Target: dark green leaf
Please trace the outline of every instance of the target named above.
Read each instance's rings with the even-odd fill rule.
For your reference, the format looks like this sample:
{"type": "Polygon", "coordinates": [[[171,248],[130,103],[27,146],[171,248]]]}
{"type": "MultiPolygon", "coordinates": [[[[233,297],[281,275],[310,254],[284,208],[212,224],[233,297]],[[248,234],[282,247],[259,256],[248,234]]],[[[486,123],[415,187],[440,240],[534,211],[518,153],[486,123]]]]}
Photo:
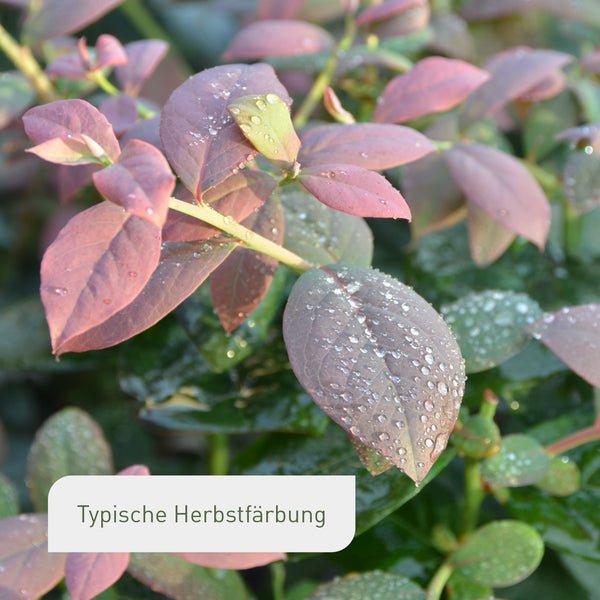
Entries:
{"type": "Polygon", "coordinates": [[[451,600],[480,600],[485,598],[487,600],[494,600],[493,591],[489,586],[482,585],[467,578],[459,571],[454,571],[447,583],[447,588],[451,591],[450,596],[451,600]]]}
{"type": "Polygon", "coordinates": [[[565,456],[557,456],[552,458],[548,472],[544,476],[536,482],[536,486],[545,491],[555,496],[568,496],[577,492],[581,485],[581,476],[577,464],[565,456]]]}
{"type": "Polygon", "coordinates": [[[0,519],[2,519],[19,514],[19,506],[18,495],[15,487],[7,477],[0,473],[0,519]]]}
{"type": "Polygon", "coordinates": [[[483,415],[478,414],[469,417],[455,433],[451,439],[460,453],[473,458],[484,458],[493,456],[499,452],[501,445],[501,438],[499,428],[493,420],[483,415]]]}
{"type": "Polygon", "coordinates": [[[577,152],[570,155],[564,168],[563,181],[564,188],[567,199],[576,215],[581,215],[591,211],[600,204],[600,157],[595,154],[588,154],[585,152],[577,152]]]}

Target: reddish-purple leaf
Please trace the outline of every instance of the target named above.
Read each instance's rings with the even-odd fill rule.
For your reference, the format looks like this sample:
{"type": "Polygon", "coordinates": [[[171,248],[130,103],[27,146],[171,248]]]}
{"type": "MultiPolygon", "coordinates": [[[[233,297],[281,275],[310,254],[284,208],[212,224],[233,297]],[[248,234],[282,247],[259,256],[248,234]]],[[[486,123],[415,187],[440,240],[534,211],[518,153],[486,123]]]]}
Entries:
{"type": "Polygon", "coordinates": [[[306,391],[327,414],[361,442],[373,448],[418,483],[423,479],[446,445],[459,411],[464,382],[464,365],[458,345],[449,327],[431,305],[409,287],[390,277],[375,270],[346,265],[331,265],[303,273],[293,287],[283,316],[283,335],[293,371],[306,391]]]}
{"type": "Polygon", "coordinates": [[[26,133],[37,146],[57,138],[61,139],[66,143],[79,144],[85,153],[84,147],[89,149],[90,143],[85,136],[97,144],[113,162],[120,153],[119,143],[109,122],[96,108],[84,100],[74,99],[58,101],[32,108],[22,117],[26,133]]]}
{"type": "Polygon", "coordinates": [[[150,472],[149,468],[145,465],[141,465],[132,465],[120,471],[117,475],[124,476],[149,476],[150,472]]]}
{"type": "Polygon", "coordinates": [[[87,140],[80,135],[78,139],[65,137],[51,139],[26,150],[49,162],[64,165],[81,165],[98,164],[98,153],[94,145],[90,148],[89,140],[87,140]]]}
{"type": "Polygon", "coordinates": [[[469,21],[476,21],[492,19],[506,16],[511,14],[529,11],[535,4],[535,0],[502,0],[469,0],[461,6],[461,15],[469,21]]]}
{"type": "Polygon", "coordinates": [[[437,151],[435,145],[425,136],[413,129],[399,125],[372,123],[357,123],[355,124],[329,124],[311,128],[302,138],[302,144],[298,160],[303,167],[337,163],[351,164],[367,169],[383,170],[414,161],[431,152],[437,151]]]}
{"type": "Polygon", "coordinates": [[[65,582],[72,600],[90,600],[105,590],[118,580],[127,568],[130,556],[128,552],[120,553],[109,552],[105,553],[68,553],[65,568],[65,582]]]}
{"type": "Polygon", "coordinates": [[[163,153],[164,153],[164,149],[160,135],[159,129],[160,123],[160,115],[147,119],[141,120],[128,130],[121,140],[121,144],[125,145],[129,141],[133,139],[138,139],[153,145],[163,153]]]}
{"type": "Polygon", "coordinates": [[[275,94],[289,105],[291,100],[285,89],[278,80],[272,67],[265,64],[251,65],[228,65],[211,68],[194,75],[174,91],[163,109],[160,130],[162,140],[167,157],[184,184],[197,196],[225,179],[257,155],[256,149],[247,141],[227,110],[227,105],[237,98],[251,94],[275,94]]]}
{"type": "Polygon", "coordinates": [[[464,199],[462,192],[455,183],[443,159],[440,154],[430,154],[420,160],[406,166],[403,175],[403,191],[412,214],[411,231],[415,238],[453,225],[464,218],[465,214],[464,199]]]}
{"type": "Polygon", "coordinates": [[[581,59],[581,65],[585,71],[594,74],[600,74],[600,47],[588,54],[581,59]]]}
{"type": "Polygon", "coordinates": [[[571,142],[575,145],[580,143],[586,140],[595,152],[600,152],[600,121],[582,126],[570,128],[559,133],[556,137],[557,140],[567,140],[571,142]]]}
{"type": "Polygon", "coordinates": [[[427,0],[387,0],[382,3],[371,8],[375,13],[378,8],[381,16],[388,12],[389,17],[382,16],[381,18],[377,17],[373,14],[368,23],[370,30],[382,39],[392,37],[408,35],[421,30],[428,24],[431,12],[427,0]]]}
{"type": "Polygon", "coordinates": [[[193,242],[164,242],[159,264],[144,288],[130,304],[104,322],[72,339],[65,351],[80,352],[112,346],[132,337],[152,326],[169,313],[194,292],[197,288],[228,255],[235,247],[235,243],[227,243],[222,240],[193,242]]]}
{"type": "Polygon", "coordinates": [[[323,98],[323,103],[326,110],[338,123],[349,124],[355,123],[354,116],[344,108],[340,100],[331,86],[326,86],[323,98]]]}
{"type": "Polygon", "coordinates": [[[540,186],[520,162],[515,158],[494,148],[472,143],[458,143],[443,154],[445,160],[455,182],[469,200],[477,205],[491,217],[507,229],[528,239],[542,249],[545,244],[549,229],[551,216],[550,206],[540,186]]]}
{"type": "Polygon", "coordinates": [[[73,80],[85,80],[88,76],[88,72],[79,52],[75,50],[61,55],[55,58],[46,68],[46,73],[52,77],[60,77],[73,80]]]}
{"type": "Polygon", "coordinates": [[[120,137],[132,128],[138,119],[138,110],[134,99],[124,94],[117,96],[110,96],[103,100],[99,107],[100,112],[105,115],[112,126],[115,134],[120,137]]]}
{"type": "Polygon", "coordinates": [[[283,20],[265,20],[252,23],[241,30],[233,39],[223,54],[224,60],[258,60],[271,56],[285,56],[317,53],[330,50],[334,46],[334,41],[331,35],[321,27],[301,21],[283,20]]]}
{"type": "Polygon", "coordinates": [[[66,204],[84,187],[92,182],[93,174],[103,167],[96,163],[92,164],[88,164],[73,166],[68,166],[62,165],[58,167],[56,174],[56,178],[59,196],[61,204],[66,204]]]}
{"type": "Polygon", "coordinates": [[[470,96],[465,105],[461,120],[465,124],[476,122],[487,115],[492,114],[501,109],[504,105],[530,91],[562,67],[572,61],[573,57],[565,53],[549,50],[532,49],[524,47],[518,47],[502,52],[491,59],[486,66],[486,70],[491,73],[491,78],[475,92],[470,96]]]}
{"type": "Polygon", "coordinates": [[[315,196],[318,200],[330,207],[357,216],[387,218],[401,218],[411,220],[410,210],[401,194],[382,176],[377,173],[351,165],[330,164],[309,167],[303,170],[298,179],[302,186],[315,196]]]}
{"type": "Polygon", "coordinates": [[[533,87],[528,90],[524,93],[520,95],[518,99],[527,102],[533,102],[540,101],[552,98],[561,93],[565,88],[567,84],[567,79],[565,74],[561,71],[555,71],[539,82],[533,87]]]}
{"type": "Polygon", "coordinates": [[[384,1],[368,7],[357,17],[356,22],[359,25],[366,24],[389,19],[399,14],[414,8],[427,5],[427,0],[384,0],[384,1]]]}
{"type": "MultiPolygon", "coordinates": [[[[258,171],[254,172],[245,170],[229,177],[222,183],[203,194],[202,201],[224,215],[229,216],[235,221],[240,222],[265,203],[277,186],[277,180],[266,173],[258,171]]],[[[167,221],[163,230],[163,241],[191,241],[209,238],[218,234],[222,231],[199,220],[177,211],[172,210],[168,212],[167,221]]],[[[189,194],[181,193],[176,197],[193,203],[193,197],[189,194]]]]}
{"type": "Polygon", "coordinates": [[[24,25],[24,32],[28,38],[34,42],[38,42],[69,34],[79,30],[98,19],[123,2],[123,0],[38,0],[34,4],[30,3],[30,10],[24,25]]]}
{"type": "Polygon", "coordinates": [[[488,73],[464,61],[433,56],[426,58],[416,63],[412,70],[405,74],[395,77],[388,83],[379,99],[373,117],[374,122],[400,123],[429,114],[448,110],[459,104],[472,92],[490,78],[488,73]]]}
{"type": "Polygon", "coordinates": [[[66,558],[66,553],[49,553],[47,547],[47,514],[23,514],[0,520],[0,595],[3,600],[35,600],[49,591],[63,578],[66,558]]]}
{"type": "Polygon", "coordinates": [[[217,553],[172,553],[191,563],[208,568],[241,570],[253,568],[266,565],[281,560],[285,560],[287,557],[285,553],[253,553],[249,552],[241,553],[215,552],[217,553]]]}
{"type": "Polygon", "coordinates": [[[145,82],[155,70],[157,66],[167,53],[169,47],[167,42],[160,40],[149,39],[151,40],[141,40],[127,44],[124,49],[126,54],[127,60],[126,64],[116,67],[115,74],[118,82],[122,90],[127,94],[133,96],[137,96],[140,92],[145,82]]]}
{"type": "Polygon", "coordinates": [[[161,243],[160,229],[148,221],[125,211],[111,202],[103,202],[80,213],[71,220],[47,250],[42,261],[41,272],[41,294],[51,335],[53,350],[57,355],[69,350],[73,339],[106,320],[131,302],[146,285],[159,260],[161,243]]]}
{"type": "Polygon", "coordinates": [[[281,0],[259,0],[257,11],[257,20],[276,19],[290,19],[294,18],[300,6],[303,4],[304,0],[288,0],[285,2],[281,2],[281,0]]]}
{"type": "Polygon", "coordinates": [[[108,34],[103,34],[98,37],[95,48],[96,50],[96,54],[94,66],[94,70],[110,66],[124,65],[128,62],[128,57],[123,47],[117,38],[108,34]]]}
{"type": "Polygon", "coordinates": [[[165,158],[160,151],[148,143],[138,140],[130,140],[116,162],[102,170],[94,173],[93,177],[96,188],[105,198],[124,208],[131,213],[149,221],[162,229],[166,219],[169,199],[175,186],[175,179],[165,158]]]}
{"type": "Polygon", "coordinates": [[[475,204],[471,202],[466,202],[467,209],[469,244],[472,257],[475,263],[481,267],[487,266],[499,258],[510,245],[515,238],[515,234],[511,231],[492,218],[475,204]]]}
{"type": "Polygon", "coordinates": [[[553,313],[549,313],[540,319],[526,326],[526,331],[544,344],[575,372],[595,387],[600,387],[600,332],[600,304],[586,304],[577,306],[567,307],[553,313]]]}
{"type": "Polygon", "coordinates": [[[433,35],[429,43],[430,52],[437,54],[441,54],[453,58],[457,58],[469,61],[473,61],[476,55],[474,39],[472,33],[469,29],[467,23],[459,16],[450,12],[435,12],[431,18],[430,26],[433,31],[433,35]]]}
{"type": "MultiPolygon", "coordinates": [[[[211,293],[216,312],[225,331],[231,332],[244,322],[265,296],[271,284],[279,261],[263,254],[240,246],[213,273],[210,278],[211,293]]],[[[269,199],[262,208],[242,222],[246,227],[278,244],[282,245],[284,237],[284,216],[281,204],[278,199],[269,199]]]]}

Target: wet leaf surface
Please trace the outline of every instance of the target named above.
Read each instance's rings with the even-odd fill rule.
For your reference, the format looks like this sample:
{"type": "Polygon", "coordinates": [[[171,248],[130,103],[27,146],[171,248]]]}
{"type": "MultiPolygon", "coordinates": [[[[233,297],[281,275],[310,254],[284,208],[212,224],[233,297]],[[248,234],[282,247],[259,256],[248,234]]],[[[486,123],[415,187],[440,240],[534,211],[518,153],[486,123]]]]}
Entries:
{"type": "Polygon", "coordinates": [[[464,385],[464,367],[458,346],[448,326],[429,304],[411,289],[390,277],[373,270],[343,265],[333,265],[305,273],[294,286],[284,313],[284,336],[292,367],[301,384],[324,411],[359,440],[372,447],[418,483],[422,480],[444,448],[457,416],[464,385]]]}
{"type": "Polygon", "coordinates": [[[584,152],[577,152],[570,155],[565,165],[563,176],[563,183],[564,189],[567,199],[575,214],[580,215],[587,213],[600,205],[600,157],[595,154],[588,154],[584,152]]]}
{"type": "Polygon", "coordinates": [[[577,492],[581,486],[581,475],[577,464],[566,456],[556,456],[551,459],[549,470],[542,478],[535,482],[537,487],[555,496],[568,496],[577,492]]]}
{"type": "Polygon", "coordinates": [[[463,356],[467,374],[489,369],[503,362],[524,348],[529,343],[528,334],[522,329],[541,316],[543,312],[539,305],[526,294],[507,291],[488,290],[481,292],[474,292],[452,303],[441,306],[441,313],[455,334],[463,356]]]}

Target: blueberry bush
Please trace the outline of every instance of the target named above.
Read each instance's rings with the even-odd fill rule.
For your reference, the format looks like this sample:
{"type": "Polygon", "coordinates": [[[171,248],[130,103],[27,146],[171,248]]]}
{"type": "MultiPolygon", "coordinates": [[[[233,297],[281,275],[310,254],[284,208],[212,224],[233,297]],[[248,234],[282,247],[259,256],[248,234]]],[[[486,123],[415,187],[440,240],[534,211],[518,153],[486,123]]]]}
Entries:
{"type": "Polygon", "coordinates": [[[456,599],[598,598],[600,579],[600,164],[600,6],[596,0],[311,0],[277,1],[3,0],[0,4],[0,278],[0,425],[0,459],[0,598],[160,598],[212,600],[456,599]],[[343,552],[319,555],[260,553],[50,553],[46,550],[48,490],[63,475],[116,473],[128,477],[154,474],[275,475],[347,474],[356,476],[356,537],[343,552]]]}

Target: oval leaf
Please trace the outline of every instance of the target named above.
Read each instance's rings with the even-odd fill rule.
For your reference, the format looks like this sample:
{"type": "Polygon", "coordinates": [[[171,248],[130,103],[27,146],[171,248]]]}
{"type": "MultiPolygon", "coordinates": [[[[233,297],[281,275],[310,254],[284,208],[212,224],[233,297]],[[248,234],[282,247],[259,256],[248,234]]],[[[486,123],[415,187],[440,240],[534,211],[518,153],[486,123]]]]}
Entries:
{"type": "Polygon", "coordinates": [[[158,263],[161,245],[160,229],[148,221],[127,212],[110,202],[103,202],[78,214],[62,229],[57,238],[45,252],[41,268],[41,294],[51,334],[53,350],[57,355],[69,350],[72,339],[103,322],[133,301],[144,287],[158,263]]]}
{"type": "Polygon", "coordinates": [[[499,258],[506,250],[514,240],[516,235],[493,219],[475,204],[471,202],[466,202],[469,243],[472,258],[477,265],[481,267],[485,267],[499,258]]]}
{"type": "Polygon", "coordinates": [[[111,450],[100,427],[87,413],[77,408],[66,408],[49,418],[37,432],[29,453],[27,467],[27,483],[31,499],[36,510],[47,511],[48,493],[53,483],[65,475],[103,475],[112,474],[113,470],[111,450]]]}
{"type": "Polygon", "coordinates": [[[254,553],[250,552],[238,553],[217,552],[209,553],[176,553],[172,553],[194,564],[209,568],[222,569],[231,569],[240,570],[254,568],[272,563],[277,561],[286,559],[286,554],[282,553],[254,553]]]}
{"type": "Polygon", "coordinates": [[[19,502],[17,490],[10,480],[2,474],[0,472],[0,519],[2,519],[19,514],[19,502]]]}
{"type": "MultiPolygon", "coordinates": [[[[120,137],[130,130],[136,123],[138,119],[138,111],[136,101],[131,97],[121,93],[119,96],[110,96],[103,100],[99,107],[100,112],[105,115],[111,124],[116,135],[120,137]]],[[[122,145],[128,143],[122,141],[122,145]]]]}
{"type": "Polygon", "coordinates": [[[565,307],[559,311],[547,314],[542,318],[529,325],[526,329],[535,339],[539,340],[544,344],[576,373],[596,387],[600,387],[600,371],[597,367],[600,363],[600,304],[586,304],[572,307],[565,307]]]}
{"type": "Polygon", "coordinates": [[[472,293],[452,303],[441,306],[441,313],[454,332],[466,364],[466,372],[471,373],[486,370],[503,362],[526,346],[528,342],[528,337],[523,328],[541,316],[543,312],[539,305],[526,294],[507,291],[488,290],[478,293],[472,293]]]}
{"type": "Polygon", "coordinates": [[[285,239],[284,246],[313,264],[321,266],[336,261],[366,267],[370,266],[373,254],[373,235],[367,223],[361,218],[334,210],[320,202],[305,190],[289,186],[282,190],[281,199],[285,214],[285,239]]]}
{"type": "Polygon", "coordinates": [[[483,479],[490,484],[503,487],[517,487],[531,484],[542,478],[547,472],[550,466],[550,458],[541,445],[534,438],[521,434],[514,434],[503,437],[500,452],[494,456],[486,459],[482,464],[481,474],[483,479]]]}
{"type": "Polygon", "coordinates": [[[390,277],[373,270],[345,265],[334,265],[304,273],[294,286],[284,313],[283,333],[292,368],[304,388],[326,413],[363,443],[372,447],[418,483],[422,480],[444,448],[457,416],[463,392],[464,366],[458,346],[448,326],[429,304],[411,289],[390,277]]]}
{"type": "Polygon", "coordinates": [[[566,456],[555,456],[551,460],[549,469],[543,477],[534,483],[536,486],[554,496],[570,496],[579,490],[581,486],[581,474],[577,464],[566,456]]]}
{"type": "Polygon", "coordinates": [[[540,563],[544,552],[544,545],[541,537],[537,531],[523,522],[512,520],[504,520],[490,523],[482,527],[469,537],[463,546],[450,557],[450,564],[457,568],[462,575],[480,584],[495,587],[505,587],[521,581],[534,571],[540,563]]]}
{"type": "Polygon", "coordinates": [[[584,152],[578,152],[570,155],[564,168],[563,183],[566,197],[575,214],[580,215],[587,213],[600,205],[600,157],[595,154],[588,154],[584,152]]]}
{"type": "Polygon", "coordinates": [[[125,571],[129,561],[129,553],[121,553],[108,552],[104,553],[68,553],[65,567],[65,582],[72,600],[90,600],[105,590],[118,580],[125,571]]]}
{"type": "Polygon", "coordinates": [[[317,591],[306,598],[306,600],[363,600],[367,599],[378,600],[425,600],[425,592],[415,583],[406,577],[382,571],[373,571],[359,574],[351,574],[341,578],[337,578],[330,582],[320,586],[317,591]]]}
{"type": "Polygon", "coordinates": [[[131,140],[120,155],[117,162],[93,174],[94,183],[99,192],[107,199],[124,208],[132,214],[147,220],[160,228],[164,225],[168,209],[168,203],[175,185],[175,179],[165,158],[157,148],[145,142],[138,140],[131,140]]]}
{"type": "Polygon", "coordinates": [[[288,106],[276,94],[271,93],[264,95],[241,96],[226,107],[244,135],[260,153],[276,165],[286,166],[294,162],[298,154],[300,146],[300,141],[293,127],[288,106]]]}
{"type": "Polygon", "coordinates": [[[239,31],[227,48],[223,55],[224,60],[259,60],[269,56],[281,56],[309,54],[330,50],[335,43],[330,33],[322,28],[312,24],[300,21],[271,19],[254,22],[239,31]]]}
{"type": "Polygon", "coordinates": [[[455,182],[468,199],[484,211],[493,219],[509,230],[524,237],[543,249],[549,230],[551,217],[549,204],[540,186],[517,159],[497,149],[473,143],[458,143],[442,154],[455,182]]]}
{"type": "Polygon", "coordinates": [[[361,12],[356,19],[356,24],[361,25],[371,23],[391,18],[401,13],[422,5],[427,4],[426,0],[385,0],[382,2],[370,6],[361,12]]]}
{"type": "Polygon", "coordinates": [[[0,520],[0,588],[3,598],[10,600],[20,598],[24,600],[33,600],[41,597],[53,588],[64,577],[65,553],[49,553],[47,547],[47,514],[23,514],[18,516],[0,520]]]}
{"type": "Polygon", "coordinates": [[[413,129],[397,125],[374,123],[358,123],[349,125],[339,124],[329,124],[311,128],[306,135],[302,135],[302,145],[299,157],[299,161],[304,168],[315,165],[340,163],[351,164],[367,169],[381,170],[388,169],[414,161],[431,152],[437,151],[435,145],[425,136],[413,129]]]}
{"type": "Polygon", "coordinates": [[[124,48],[127,58],[127,62],[123,65],[115,67],[115,74],[120,87],[124,93],[130,96],[137,96],[140,92],[144,83],[154,71],[167,52],[169,47],[168,43],[162,40],[155,39],[141,40],[127,44],[124,48]]]}
{"type": "Polygon", "coordinates": [[[227,105],[238,97],[250,95],[274,94],[280,97],[287,105],[291,105],[291,99],[277,78],[273,69],[265,64],[251,65],[226,65],[205,70],[191,77],[173,92],[162,111],[160,133],[166,154],[170,163],[188,189],[197,196],[222,181],[256,156],[257,151],[245,138],[227,110],[227,105]]]}
{"type": "Polygon", "coordinates": [[[449,59],[441,57],[429,57],[420,61],[407,73],[393,78],[387,85],[378,101],[373,117],[373,121],[383,123],[400,123],[429,114],[448,110],[459,104],[474,90],[490,78],[487,72],[458,59],[449,59]]]}
{"type": "Polygon", "coordinates": [[[382,176],[377,173],[351,165],[326,164],[303,169],[297,180],[322,203],[335,209],[355,216],[389,218],[401,218],[410,220],[410,210],[401,194],[382,176]]]}

